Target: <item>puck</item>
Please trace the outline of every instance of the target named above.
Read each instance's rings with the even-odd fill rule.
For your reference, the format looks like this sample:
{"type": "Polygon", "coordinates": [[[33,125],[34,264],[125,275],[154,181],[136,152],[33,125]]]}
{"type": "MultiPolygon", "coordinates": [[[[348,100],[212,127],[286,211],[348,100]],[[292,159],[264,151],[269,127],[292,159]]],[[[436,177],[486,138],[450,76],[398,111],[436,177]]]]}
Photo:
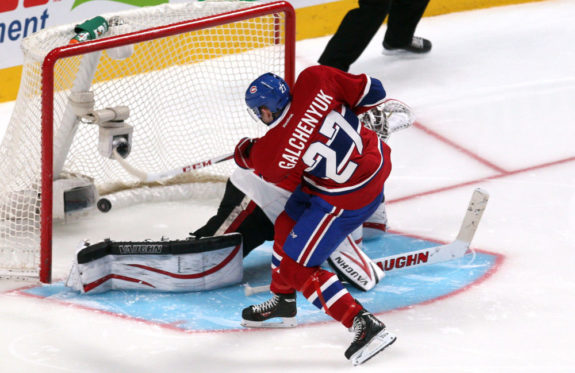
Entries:
{"type": "Polygon", "coordinates": [[[98,210],[105,213],[109,211],[112,207],[112,206],[111,202],[107,199],[106,198],[102,198],[98,200],[97,205],[98,210]]]}

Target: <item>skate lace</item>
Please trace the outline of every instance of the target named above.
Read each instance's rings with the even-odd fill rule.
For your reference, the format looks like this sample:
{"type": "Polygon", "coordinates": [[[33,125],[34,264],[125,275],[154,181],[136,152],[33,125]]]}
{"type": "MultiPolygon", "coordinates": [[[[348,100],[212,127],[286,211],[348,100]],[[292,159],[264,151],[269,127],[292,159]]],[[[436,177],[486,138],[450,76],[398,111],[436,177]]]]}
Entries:
{"type": "Polygon", "coordinates": [[[352,343],[354,343],[362,339],[364,332],[365,325],[365,321],[361,318],[357,316],[354,320],[353,325],[353,330],[355,331],[355,335],[352,343]]]}
{"type": "Polygon", "coordinates": [[[274,296],[274,297],[268,300],[263,303],[256,305],[253,306],[253,311],[257,313],[264,312],[271,310],[276,307],[279,302],[279,296],[275,295],[274,296]]]}

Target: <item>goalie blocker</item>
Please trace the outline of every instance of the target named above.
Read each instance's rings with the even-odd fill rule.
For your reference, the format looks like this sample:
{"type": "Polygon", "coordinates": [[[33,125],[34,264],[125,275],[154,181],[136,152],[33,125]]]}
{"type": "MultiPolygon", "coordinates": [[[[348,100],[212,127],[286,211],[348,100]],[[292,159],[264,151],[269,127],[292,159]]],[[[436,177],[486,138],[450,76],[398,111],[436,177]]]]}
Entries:
{"type": "Polygon", "coordinates": [[[76,254],[66,285],[83,293],[95,293],[118,289],[148,290],[176,292],[209,290],[240,283],[243,277],[242,254],[242,237],[238,232],[224,235],[197,239],[193,237],[183,240],[166,241],[118,242],[107,240],[91,245],[84,242],[76,254]]]}

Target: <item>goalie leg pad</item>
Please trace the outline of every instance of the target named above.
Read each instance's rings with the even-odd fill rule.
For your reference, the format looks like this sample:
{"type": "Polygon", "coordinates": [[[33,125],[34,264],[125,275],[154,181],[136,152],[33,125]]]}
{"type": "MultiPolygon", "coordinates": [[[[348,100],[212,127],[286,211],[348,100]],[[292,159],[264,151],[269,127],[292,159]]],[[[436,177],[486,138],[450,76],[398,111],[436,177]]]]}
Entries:
{"type": "Polygon", "coordinates": [[[217,214],[209,219],[209,221],[202,227],[191,233],[194,236],[201,237],[221,235],[234,232],[238,232],[242,234],[243,240],[243,253],[244,257],[264,242],[273,240],[274,230],[273,223],[269,219],[264,211],[258,205],[239,189],[228,179],[224,196],[218,208],[217,214]]]}
{"type": "Polygon", "coordinates": [[[228,235],[173,241],[116,242],[108,240],[91,245],[84,245],[77,253],[66,285],[84,293],[95,293],[118,289],[168,291],[172,292],[209,290],[240,283],[243,276],[241,233],[233,233],[228,235]]]}
{"type": "Polygon", "coordinates": [[[388,229],[388,222],[385,205],[385,202],[382,202],[375,212],[363,223],[363,239],[368,240],[375,239],[382,236],[388,229]]]}
{"type": "Polygon", "coordinates": [[[385,275],[384,271],[369,258],[354,241],[349,235],[328,258],[328,262],[340,279],[363,291],[370,291],[385,275]]]}

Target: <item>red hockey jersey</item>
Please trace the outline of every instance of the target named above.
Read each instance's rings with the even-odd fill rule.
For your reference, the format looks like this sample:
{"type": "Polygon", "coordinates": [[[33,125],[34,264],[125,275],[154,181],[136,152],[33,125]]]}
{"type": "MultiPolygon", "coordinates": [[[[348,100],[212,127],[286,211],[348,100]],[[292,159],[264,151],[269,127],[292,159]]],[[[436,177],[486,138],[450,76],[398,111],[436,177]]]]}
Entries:
{"type": "Polygon", "coordinates": [[[256,140],[250,151],[247,163],[254,172],[268,181],[292,190],[294,185],[301,182],[304,192],[320,196],[332,205],[351,210],[360,208],[373,201],[383,188],[383,184],[391,171],[390,148],[378,139],[376,133],[362,126],[356,115],[383,102],[385,91],[379,80],[363,75],[354,75],[326,66],[313,66],[301,72],[292,90],[293,99],[280,118],[274,121],[265,135],[256,140]]]}

